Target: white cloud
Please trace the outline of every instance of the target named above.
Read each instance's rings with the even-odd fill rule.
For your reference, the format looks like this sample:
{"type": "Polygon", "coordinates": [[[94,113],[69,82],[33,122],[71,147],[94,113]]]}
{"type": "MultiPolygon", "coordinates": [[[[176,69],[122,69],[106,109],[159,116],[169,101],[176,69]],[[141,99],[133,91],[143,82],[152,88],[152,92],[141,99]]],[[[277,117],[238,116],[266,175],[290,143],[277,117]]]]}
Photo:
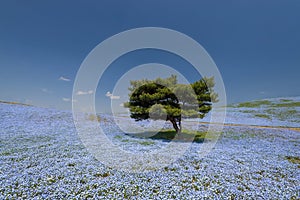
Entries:
{"type": "Polygon", "coordinates": [[[110,96],[110,99],[120,99],[120,96],[110,96]]]}
{"type": "Polygon", "coordinates": [[[109,92],[111,91],[108,91],[105,96],[109,97],[113,95],[109,92]]]}
{"type": "Polygon", "coordinates": [[[69,98],[62,98],[62,100],[66,102],[70,102],[72,100],[69,98]]]}
{"type": "Polygon", "coordinates": [[[84,95],[93,94],[93,90],[86,91],[82,91],[81,90],[77,91],[76,95],[84,95]]]}
{"type": "Polygon", "coordinates": [[[106,96],[113,100],[116,99],[120,99],[120,96],[115,96],[111,93],[110,92],[109,90],[105,95],[106,96]]]}
{"type": "Polygon", "coordinates": [[[70,98],[62,98],[63,101],[68,102],[72,102],[70,101],[74,102],[78,102],[77,101],[76,99],[71,100],[70,98]]]}
{"type": "Polygon", "coordinates": [[[59,80],[64,81],[65,81],[69,82],[70,80],[70,79],[63,76],[62,75],[59,79],[59,80]]]}
{"type": "Polygon", "coordinates": [[[45,88],[42,88],[42,92],[47,93],[51,93],[53,92],[45,88]]]}

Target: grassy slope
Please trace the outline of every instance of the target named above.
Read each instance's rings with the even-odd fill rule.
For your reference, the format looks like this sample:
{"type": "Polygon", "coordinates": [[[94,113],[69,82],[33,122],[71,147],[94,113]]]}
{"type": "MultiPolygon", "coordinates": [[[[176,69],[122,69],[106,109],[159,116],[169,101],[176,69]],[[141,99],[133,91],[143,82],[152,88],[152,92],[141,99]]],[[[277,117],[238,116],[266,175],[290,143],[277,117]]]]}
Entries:
{"type": "Polygon", "coordinates": [[[251,115],[253,117],[273,121],[271,120],[276,120],[289,122],[300,123],[300,100],[299,96],[294,98],[277,98],[260,100],[245,102],[240,103],[231,105],[228,106],[229,109],[234,109],[235,112],[247,113],[251,115]]]}

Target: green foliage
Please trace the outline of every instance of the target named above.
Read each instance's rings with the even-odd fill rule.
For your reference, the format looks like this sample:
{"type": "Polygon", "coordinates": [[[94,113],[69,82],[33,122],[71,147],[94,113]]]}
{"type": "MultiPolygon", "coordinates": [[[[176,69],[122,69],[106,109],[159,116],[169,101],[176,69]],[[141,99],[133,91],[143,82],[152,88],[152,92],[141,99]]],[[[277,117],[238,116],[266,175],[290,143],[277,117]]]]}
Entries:
{"type": "Polygon", "coordinates": [[[129,108],[131,115],[136,121],[148,119],[152,119],[156,120],[161,119],[169,121],[172,123],[174,128],[177,132],[181,130],[181,118],[193,118],[198,117],[202,118],[211,110],[212,102],[217,102],[217,94],[214,93],[212,89],[214,86],[214,78],[204,78],[192,84],[178,84],[176,75],[172,75],[168,78],[162,79],[161,77],[154,80],[149,80],[145,79],[141,80],[131,81],[130,91],[129,98],[130,96],[129,102],[124,103],[125,107],[129,108]]]}
{"type": "Polygon", "coordinates": [[[165,109],[163,105],[159,104],[154,104],[149,110],[149,114],[151,119],[166,119],[166,117],[168,113],[166,109],[165,109]]]}

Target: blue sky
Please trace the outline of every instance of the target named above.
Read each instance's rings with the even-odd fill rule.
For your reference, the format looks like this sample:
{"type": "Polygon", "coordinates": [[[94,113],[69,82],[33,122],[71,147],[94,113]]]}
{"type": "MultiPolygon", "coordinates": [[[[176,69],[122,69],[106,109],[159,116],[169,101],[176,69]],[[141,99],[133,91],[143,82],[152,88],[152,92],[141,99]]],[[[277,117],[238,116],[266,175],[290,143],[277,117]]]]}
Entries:
{"type": "MultiPolygon", "coordinates": [[[[223,78],[229,103],[272,97],[300,95],[299,89],[300,81],[300,1],[293,0],[281,1],[276,0],[264,1],[187,1],[117,1],[29,1],[1,0],[0,8],[0,100],[17,101],[45,107],[53,107],[61,109],[71,109],[71,103],[73,82],[80,65],[90,51],[102,41],[115,34],[129,29],[141,27],[163,27],[179,31],[193,38],[205,48],[217,65],[223,78]]],[[[112,64],[99,84],[96,93],[96,99],[100,107],[110,103],[111,99],[106,96],[108,91],[112,92],[115,84],[122,75],[135,66],[151,62],[162,63],[173,67],[186,75],[193,81],[199,78],[188,64],[179,58],[165,52],[150,50],[145,50],[130,53],[121,57],[112,64]]],[[[121,94],[112,94],[116,96],[121,94]]]]}

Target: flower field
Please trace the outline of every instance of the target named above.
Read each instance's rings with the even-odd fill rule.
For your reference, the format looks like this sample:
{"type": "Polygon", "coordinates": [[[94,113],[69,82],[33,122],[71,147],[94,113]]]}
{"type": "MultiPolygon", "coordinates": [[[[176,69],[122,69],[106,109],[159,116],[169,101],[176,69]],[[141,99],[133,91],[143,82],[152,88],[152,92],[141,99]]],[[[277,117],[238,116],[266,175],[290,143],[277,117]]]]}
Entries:
{"type": "MultiPolygon", "coordinates": [[[[203,198],[224,199],[299,199],[300,195],[300,113],[300,98],[278,98],[269,100],[258,101],[232,105],[227,110],[226,126],[213,150],[205,158],[200,158],[197,153],[203,142],[193,142],[189,150],[179,159],[167,167],[147,173],[128,173],[116,170],[104,165],[93,157],[82,143],[76,131],[71,112],[23,105],[0,103],[0,199],[83,199],[93,198],[112,199],[199,199],[203,198]]],[[[116,125],[111,115],[100,115],[99,122],[108,137],[115,144],[127,151],[138,152],[149,151],[164,147],[168,141],[157,139],[133,137],[123,133],[116,125]]],[[[205,130],[208,125],[195,126],[193,121],[185,122],[190,129],[198,129],[205,130]]],[[[131,120],[120,116],[119,120],[131,120]]]]}

